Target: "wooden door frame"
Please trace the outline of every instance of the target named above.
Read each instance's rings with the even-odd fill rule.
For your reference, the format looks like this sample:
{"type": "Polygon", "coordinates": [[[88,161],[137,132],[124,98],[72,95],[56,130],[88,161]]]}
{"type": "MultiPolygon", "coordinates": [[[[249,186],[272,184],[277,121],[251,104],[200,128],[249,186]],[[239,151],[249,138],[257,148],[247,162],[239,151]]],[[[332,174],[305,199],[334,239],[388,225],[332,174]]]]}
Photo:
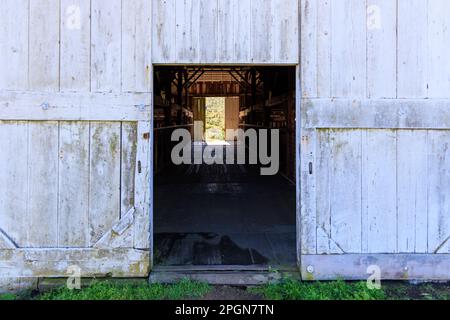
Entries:
{"type": "MultiPolygon", "coordinates": [[[[301,123],[301,71],[300,64],[257,64],[251,63],[245,64],[241,63],[233,64],[213,64],[217,66],[242,65],[268,67],[270,66],[295,68],[295,111],[296,117],[295,121],[296,139],[295,144],[296,148],[295,153],[296,157],[295,161],[296,175],[296,226],[296,245],[297,267],[300,272],[301,266],[301,195],[300,191],[301,179],[301,136],[302,132],[301,123]]],[[[150,103],[150,144],[149,148],[150,152],[149,157],[149,171],[150,187],[149,194],[150,198],[149,219],[149,237],[150,260],[149,264],[151,273],[154,269],[154,194],[154,107],[154,71],[156,67],[167,66],[175,66],[178,64],[170,63],[152,63],[150,70],[151,100],[150,103]]],[[[194,63],[182,65],[193,65],[197,66],[202,64],[194,63]]]]}

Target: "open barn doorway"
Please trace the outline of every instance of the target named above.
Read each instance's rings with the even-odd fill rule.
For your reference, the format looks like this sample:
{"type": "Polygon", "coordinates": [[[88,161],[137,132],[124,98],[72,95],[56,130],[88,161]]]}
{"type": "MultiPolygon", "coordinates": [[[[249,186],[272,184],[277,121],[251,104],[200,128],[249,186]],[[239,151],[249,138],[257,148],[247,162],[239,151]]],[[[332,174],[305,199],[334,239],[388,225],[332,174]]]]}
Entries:
{"type": "Polygon", "coordinates": [[[297,265],[296,232],[296,140],[295,108],[296,104],[296,67],[218,66],[160,66],[154,68],[154,201],[153,212],[154,266],[159,267],[186,266],[197,267],[259,267],[293,268],[297,265]]]}

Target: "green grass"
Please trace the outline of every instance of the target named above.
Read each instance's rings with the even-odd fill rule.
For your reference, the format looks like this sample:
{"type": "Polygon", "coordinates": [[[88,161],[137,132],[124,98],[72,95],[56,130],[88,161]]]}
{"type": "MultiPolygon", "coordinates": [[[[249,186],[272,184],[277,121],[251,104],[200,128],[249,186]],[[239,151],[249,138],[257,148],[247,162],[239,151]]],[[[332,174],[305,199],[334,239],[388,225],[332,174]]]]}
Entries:
{"type": "Polygon", "coordinates": [[[253,293],[261,294],[265,299],[272,300],[380,300],[387,299],[383,290],[372,290],[368,289],[365,282],[353,282],[351,283],[342,281],[326,282],[302,282],[288,279],[278,284],[270,284],[260,287],[250,289],[253,293]]]}
{"type": "Polygon", "coordinates": [[[41,295],[36,298],[39,300],[175,300],[195,298],[199,298],[207,294],[211,289],[209,285],[202,283],[183,280],[178,283],[173,285],[153,284],[149,284],[122,283],[120,284],[107,281],[95,282],[87,287],[80,290],[70,290],[66,288],[57,289],[41,295]]]}
{"type": "MultiPolygon", "coordinates": [[[[341,281],[319,282],[302,282],[290,279],[284,279],[280,283],[248,288],[248,293],[269,300],[391,300],[450,300],[450,284],[424,284],[414,285],[404,282],[382,282],[382,290],[372,290],[368,289],[365,282],[349,282],[341,281]]],[[[125,282],[98,280],[80,290],[70,290],[64,287],[52,290],[46,293],[26,292],[17,295],[11,294],[0,294],[0,300],[27,300],[31,299],[40,300],[177,300],[202,298],[209,293],[214,296],[215,292],[214,288],[208,284],[184,280],[172,285],[150,284],[146,282],[126,281],[125,282]]]]}
{"type": "Polygon", "coordinates": [[[0,301],[11,300],[16,300],[17,298],[17,296],[13,294],[0,294],[0,301]]]}

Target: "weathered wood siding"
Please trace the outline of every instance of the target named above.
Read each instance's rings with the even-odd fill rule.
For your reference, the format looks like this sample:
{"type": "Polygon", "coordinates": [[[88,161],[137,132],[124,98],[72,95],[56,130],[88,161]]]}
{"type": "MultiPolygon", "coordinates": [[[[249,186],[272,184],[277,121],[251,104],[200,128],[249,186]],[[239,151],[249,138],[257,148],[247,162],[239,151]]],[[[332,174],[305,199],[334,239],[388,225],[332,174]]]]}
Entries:
{"type": "Polygon", "coordinates": [[[354,99],[377,98],[449,98],[450,86],[450,60],[447,55],[450,45],[450,19],[447,14],[450,9],[450,2],[444,0],[301,0],[301,43],[302,97],[307,98],[349,98],[354,99]]]}
{"type": "Polygon", "coordinates": [[[450,34],[449,1],[445,0],[18,0],[1,0],[0,5],[0,185],[0,271],[8,277],[63,276],[70,264],[78,264],[86,276],[112,274],[118,276],[141,276],[147,274],[151,254],[150,181],[152,170],[150,163],[152,132],[152,64],[299,64],[298,91],[300,145],[299,250],[299,263],[305,278],[365,277],[365,266],[378,263],[390,278],[449,279],[450,251],[449,149],[450,141],[450,34]]]}
{"type": "Polygon", "coordinates": [[[154,15],[152,37],[153,35],[152,49],[153,47],[152,61],[157,64],[166,63],[200,63],[209,64],[213,63],[236,64],[272,64],[276,63],[295,64],[299,63],[299,0],[164,0],[162,1],[152,1],[154,15]]]}
{"type": "Polygon", "coordinates": [[[16,277],[65,276],[69,265],[79,265],[83,276],[94,276],[110,274],[117,276],[143,276],[148,273],[150,260],[150,162],[152,81],[151,52],[151,1],[139,0],[1,0],[0,5],[0,116],[0,206],[0,268],[2,277],[16,277]]]}
{"type": "Polygon", "coordinates": [[[366,267],[372,264],[379,265],[384,276],[390,278],[416,278],[429,279],[450,278],[450,272],[442,272],[449,263],[450,211],[449,156],[450,136],[450,74],[448,52],[450,48],[449,16],[445,14],[450,8],[450,2],[443,0],[302,0],[301,9],[301,84],[302,88],[301,123],[301,182],[300,245],[299,252],[304,277],[309,279],[350,278],[367,278],[366,267]],[[439,262],[436,274],[429,267],[431,261],[439,262]]]}

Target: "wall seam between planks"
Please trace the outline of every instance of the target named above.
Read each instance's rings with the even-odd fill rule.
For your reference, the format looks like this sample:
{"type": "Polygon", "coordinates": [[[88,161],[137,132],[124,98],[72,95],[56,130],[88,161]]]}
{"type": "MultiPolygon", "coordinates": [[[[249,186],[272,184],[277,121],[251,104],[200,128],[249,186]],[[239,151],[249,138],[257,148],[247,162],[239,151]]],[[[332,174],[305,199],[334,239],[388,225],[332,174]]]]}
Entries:
{"type": "Polygon", "coordinates": [[[395,84],[396,88],[395,89],[395,97],[398,98],[398,89],[399,77],[398,73],[399,69],[399,5],[398,0],[396,0],[396,79],[395,84]]]}
{"type": "MultiPolygon", "coordinates": [[[[120,147],[119,154],[119,220],[121,219],[122,215],[122,192],[123,188],[122,184],[123,180],[123,174],[122,172],[123,166],[123,123],[122,120],[119,125],[119,131],[120,135],[119,136],[119,143],[120,147]]],[[[124,210],[129,210],[128,209],[128,208],[124,208],[124,210]]],[[[124,211],[125,215],[127,213],[124,211]]]]}
{"type": "Polygon", "coordinates": [[[58,28],[59,33],[58,38],[58,85],[57,83],[58,92],[61,92],[61,48],[62,36],[61,38],[62,32],[62,20],[63,22],[62,15],[62,8],[61,1],[63,0],[58,0],[58,15],[59,21],[58,25],[59,29],[58,28]]]}
{"type": "Polygon", "coordinates": [[[60,155],[61,142],[60,137],[61,137],[60,133],[61,125],[60,127],[61,121],[57,121],[57,137],[58,141],[57,154],[57,187],[56,185],[57,190],[56,203],[57,213],[56,232],[56,247],[60,247],[59,233],[60,231],[60,172],[61,168],[60,164],[61,160],[60,155]]]}
{"type": "Polygon", "coordinates": [[[87,224],[85,232],[87,233],[87,236],[85,240],[87,244],[87,247],[92,247],[91,242],[90,236],[91,232],[90,231],[91,199],[91,146],[91,139],[92,121],[88,121],[88,189],[87,210],[87,224]]]}

